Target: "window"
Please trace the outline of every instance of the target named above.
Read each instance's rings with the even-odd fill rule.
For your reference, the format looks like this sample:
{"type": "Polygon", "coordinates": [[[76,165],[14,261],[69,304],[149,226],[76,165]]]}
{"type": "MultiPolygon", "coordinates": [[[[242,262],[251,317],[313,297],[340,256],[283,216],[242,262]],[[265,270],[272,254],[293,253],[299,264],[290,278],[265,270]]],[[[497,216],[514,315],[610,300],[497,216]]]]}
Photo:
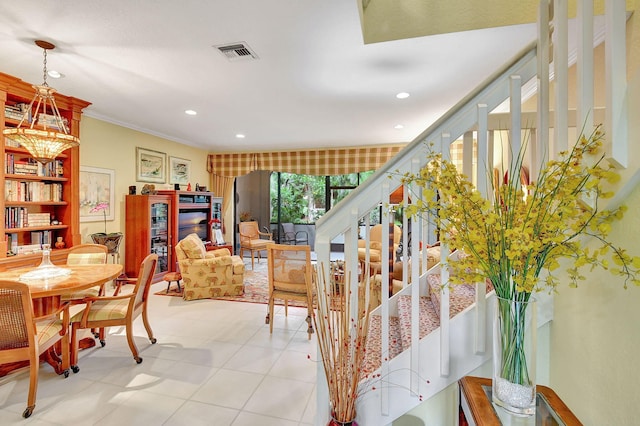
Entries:
{"type": "Polygon", "coordinates": [[[270,193],[271,197],[271,223],[289,222],[296,223],[313,223],[327,211],[334,206],[367,178],[372,175],[373,171],[359,173],[354,173],[346,175],[328,176],[321,176],[303,175],[280,172],[271,173],[270,193]]]}

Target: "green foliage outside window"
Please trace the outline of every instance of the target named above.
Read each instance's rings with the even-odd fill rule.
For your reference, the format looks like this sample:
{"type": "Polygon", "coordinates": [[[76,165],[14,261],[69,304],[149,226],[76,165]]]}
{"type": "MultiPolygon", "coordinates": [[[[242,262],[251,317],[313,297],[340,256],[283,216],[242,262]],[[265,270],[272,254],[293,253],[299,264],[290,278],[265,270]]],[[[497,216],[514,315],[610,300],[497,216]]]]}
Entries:
{"type": "MultiPolygon", "coordinates": [[[[329,177],[330,186],[327,190],[326,176],[301,175],[288,173],[280,173],[280,222],[305,223],[315,223],[327,210],[325,193],[328,189],[331,195],[329,208],[333,207],[349,193],[374,172],[372,171],[334,176],[329,177]]],[[[278,173],[274,172],[271,176],[270,194],[271,198],[271,223],[278,223],[278,173]]]]}

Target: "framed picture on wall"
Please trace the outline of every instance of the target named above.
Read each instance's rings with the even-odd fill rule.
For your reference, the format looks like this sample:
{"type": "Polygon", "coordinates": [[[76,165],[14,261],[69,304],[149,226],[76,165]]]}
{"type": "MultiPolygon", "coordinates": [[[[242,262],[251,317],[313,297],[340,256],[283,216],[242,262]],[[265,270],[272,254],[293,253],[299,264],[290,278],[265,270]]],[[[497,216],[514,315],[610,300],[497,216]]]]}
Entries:
{"type": "Polygon", "coordinates": [[[164,153],[139,147],[136,147],[136,169],[137,173],[136,180],[141,182],[160,183],[166,183],[166,172],[165,168],[166,160],[166,154],[164,153]]]}
{"type": "Polygon", "coordinates": [[[80,221],[85,222],[115,220],[115,171],[111,169],[107,169],[87,166],[80,166],[79,177],[80,221]]]}
{"type": "Polygon", "coordinates": [[[188,184],[190,180],[191,161],[177,157],[169,156],[169,184],[188,184]]]}

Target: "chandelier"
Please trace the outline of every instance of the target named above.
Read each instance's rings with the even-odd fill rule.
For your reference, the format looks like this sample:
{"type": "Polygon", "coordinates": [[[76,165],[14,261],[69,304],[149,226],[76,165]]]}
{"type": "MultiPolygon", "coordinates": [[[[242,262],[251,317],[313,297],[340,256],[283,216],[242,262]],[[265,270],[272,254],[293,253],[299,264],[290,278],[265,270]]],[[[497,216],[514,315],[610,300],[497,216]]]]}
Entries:
{"type": "Polygon", "coordinates": [[[65,150],[79,145],[79,139],[69,133],[67,126],[61,116],[54,98],[55,89],[51,88],[47,83],[47,51],[55,48],[54,44],[41,40],[36,40],[35,44],[43,49],[44,58],[43,65],[43,84],[31,86],[35,89],[35,95],[22,117],[17,127],[3,130],[3,134],[8,138],[17,142],[29,152],[36,160],[44,165],[55,159],[61,153],[65,150]],[[33,128],[37,121],[38,127],[33,128]]]}

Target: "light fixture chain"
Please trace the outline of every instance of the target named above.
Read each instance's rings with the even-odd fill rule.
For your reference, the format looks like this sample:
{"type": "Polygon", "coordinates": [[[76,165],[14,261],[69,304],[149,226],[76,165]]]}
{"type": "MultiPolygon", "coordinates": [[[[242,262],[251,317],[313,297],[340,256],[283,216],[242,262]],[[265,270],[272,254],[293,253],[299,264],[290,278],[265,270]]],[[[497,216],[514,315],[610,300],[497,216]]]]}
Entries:
{"type": "Polygon", "coordinates": [[[43,86],[48,86],[47,81],[47,48],[43,49],[43,57],[44,55],[43,63],[43,77],[44,83],[43,81],[43,86]]]}

